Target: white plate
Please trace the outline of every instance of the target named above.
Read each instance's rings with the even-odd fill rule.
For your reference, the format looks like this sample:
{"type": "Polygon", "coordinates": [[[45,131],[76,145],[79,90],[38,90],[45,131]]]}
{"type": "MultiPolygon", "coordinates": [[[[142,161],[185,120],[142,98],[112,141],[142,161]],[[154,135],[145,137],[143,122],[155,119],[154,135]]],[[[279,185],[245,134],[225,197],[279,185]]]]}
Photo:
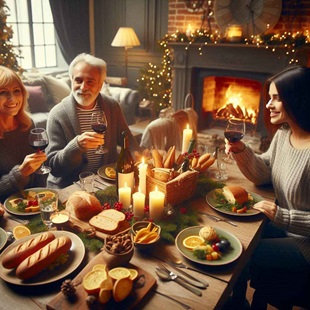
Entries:
{"type": "Polygon", "coordinates": [[[7,241],[8,237],[6,231],[1,228],[0,229],[0,250],[2,250],[2,249],[5,245],[7,241]]]}
{"type": "Polygon", "coordinates": [[[51,283],[56,281],[65,277],[74,271],[81,263],[84,257],[85,253],[85,248],[83,243],[80,238],[76,235],[70,232],[64,231],[51,231],[56,237],[65,236],[69,237],[72,241],[72,245],[69,252],[69,257],[66,263],[51,270],[46,269],[41,272],[37,275],[25,281],[20,279],[15,276],[15,270],[5,269],[2,265],[2,260],[4,255],[14,247],[19,244],[32,238],[40,234],[40,233],[31,235],[16,241],[4,250],[0,257],[0,277],[5,281],[12,284],[26,286],[30,286],[41,285],[51,283]]]}
{"type": "Polygon", "coordinates": [[[107,167],[111,167],[115,169],[116,164],[114,163],[115,164],[110,164],[103,166],[102,167],[98,169],[97,174],[102,178],[111,182],[115,182],[116,180],[115,178],[111,178],[109,177],[105,174],[105,170],[107,167]]]}
{"type": "Polygon", "coordinates": [[[193,251],[186,248],[183,244],[183,240],[188,237],[194,235],[199,235],[199,231],[204,226],[194,226],[185,229],[180,232],[175,239],[175,243],[177,248],[183,256],[192,261],[198,263],[205,265],[211,265],[216,266],[225,265],[230,263],[236,260],[241,255],[242,251],[242,245],[238,238],[229,232],[220,228],[214,228],[219,236],[226,238],[230,243],[231,247],[228,251],[224,253],[220,259],[212,261],[205,260],[199,259],[193,255],[193,251]]]}
{"type": "MultiPolygon", "coordinates": [[[[209,205],[215,210],[224,214],[226,214],[236,216],[251,216],[256,215],[261,213],[261,212],[252,208],[243,213],[239,213],[226,210],[225,210],[220,207],[220,203],[217,201],[217,197],[216,196],[217,192],[222,191],[221,189],[217,189],[210,191],[206,196],[206,200],[209,205]]],[[[262,198],[260,195],[250,192],[248,193],[253,197],[255,201],[259,202],[259,201],[263,200],[263,196],[262,198]]]]}
{"type": "MultiPolygon", "coordinates": [[[[15,198],[22,198],[22,197],[21,193],[16,193],[7,198],[4,203],[4,207],[6,211],[12,214],[20,216],[31,216],[36,214],[40,214],[40,211],[32,212],[20,212],[13,208],[10,202],[9,201],[15,198]]],[[[28,188],[30,189],[25,189],[24,192],[34,191],[35,192],[39,193],[43,191],[50,191],[56,193],[58,193],[58,191],[53,189],[43,188],[28,188]]]]}

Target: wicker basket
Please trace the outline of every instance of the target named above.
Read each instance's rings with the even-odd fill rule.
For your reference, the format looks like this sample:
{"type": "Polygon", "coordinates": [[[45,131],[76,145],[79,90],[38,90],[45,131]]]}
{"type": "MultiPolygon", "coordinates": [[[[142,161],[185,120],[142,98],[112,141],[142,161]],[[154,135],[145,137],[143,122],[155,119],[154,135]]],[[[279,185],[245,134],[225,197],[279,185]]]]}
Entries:
{"type": "Polygon", "coordinates": [[[176,205],[192,197],[194,194],[196,188],[198,176],[199,173],[196,171],[187,171],[170,181],[166,183],[155,179],[147,174],[146,183],[146,197],[148,201],[150,192],[155,190],[156,185],[159,190],[165,194],[165,203],[167,204],[176,205]]]}

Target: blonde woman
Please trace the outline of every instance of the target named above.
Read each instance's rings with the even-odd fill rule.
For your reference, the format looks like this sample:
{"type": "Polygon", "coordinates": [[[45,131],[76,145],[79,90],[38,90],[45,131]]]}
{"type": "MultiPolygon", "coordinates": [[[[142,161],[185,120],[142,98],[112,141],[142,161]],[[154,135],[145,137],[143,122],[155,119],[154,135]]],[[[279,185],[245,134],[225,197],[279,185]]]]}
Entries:
{"type": "Polygon", "coordinates": [[[22,189],[29,187],[34,187],[41,184],[35,182],[42,182],[35,177],[34,173],[46,159],[45,152],[35,153],[29,144],[29,132],[33,127],[33,123],[27,110],[28,105],[27,101],[28,93],[19,76],[15,72],[8,68],[0,66],[0,201],[4,201],[10,195],[22,189]]]}

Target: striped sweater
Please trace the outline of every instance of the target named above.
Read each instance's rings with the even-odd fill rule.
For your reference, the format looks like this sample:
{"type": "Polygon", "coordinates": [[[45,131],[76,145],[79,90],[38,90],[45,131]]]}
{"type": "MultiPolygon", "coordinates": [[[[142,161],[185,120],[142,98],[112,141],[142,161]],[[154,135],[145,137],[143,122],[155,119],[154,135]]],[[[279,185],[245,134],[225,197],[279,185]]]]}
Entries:
{"type": "Polygon", "coordinates": [[[274,221],[275,225],[286,230],[288,235],[295,239],[307,261],[310,263],[310,148],[301,150],[293,148],[290,142],[290,129],[281,128],[276,133],[267,152],[260,155],[255,154],[251,148],[247,147],[243,152],[233,155],[241,172],[251,181],[257,185],[263,185],[272,183],[278,203],[278,207],[274,221]]]}

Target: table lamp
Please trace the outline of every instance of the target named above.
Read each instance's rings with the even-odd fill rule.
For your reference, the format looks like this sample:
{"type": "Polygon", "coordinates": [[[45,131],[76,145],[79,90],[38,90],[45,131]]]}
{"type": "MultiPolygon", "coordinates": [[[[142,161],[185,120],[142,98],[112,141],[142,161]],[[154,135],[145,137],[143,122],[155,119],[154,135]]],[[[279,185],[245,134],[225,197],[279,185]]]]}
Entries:
{"type": "Polygon", "coordinates": [[[125,75],[127,79],[127,73],[128,53],[128,48],[131,48],[135,46],[139,46],[140,42],[133,28],[127,27],[120,27],[113,40],[111,44],[112,46],[117,47],[124,47],[125,49],[125,75]]]}

